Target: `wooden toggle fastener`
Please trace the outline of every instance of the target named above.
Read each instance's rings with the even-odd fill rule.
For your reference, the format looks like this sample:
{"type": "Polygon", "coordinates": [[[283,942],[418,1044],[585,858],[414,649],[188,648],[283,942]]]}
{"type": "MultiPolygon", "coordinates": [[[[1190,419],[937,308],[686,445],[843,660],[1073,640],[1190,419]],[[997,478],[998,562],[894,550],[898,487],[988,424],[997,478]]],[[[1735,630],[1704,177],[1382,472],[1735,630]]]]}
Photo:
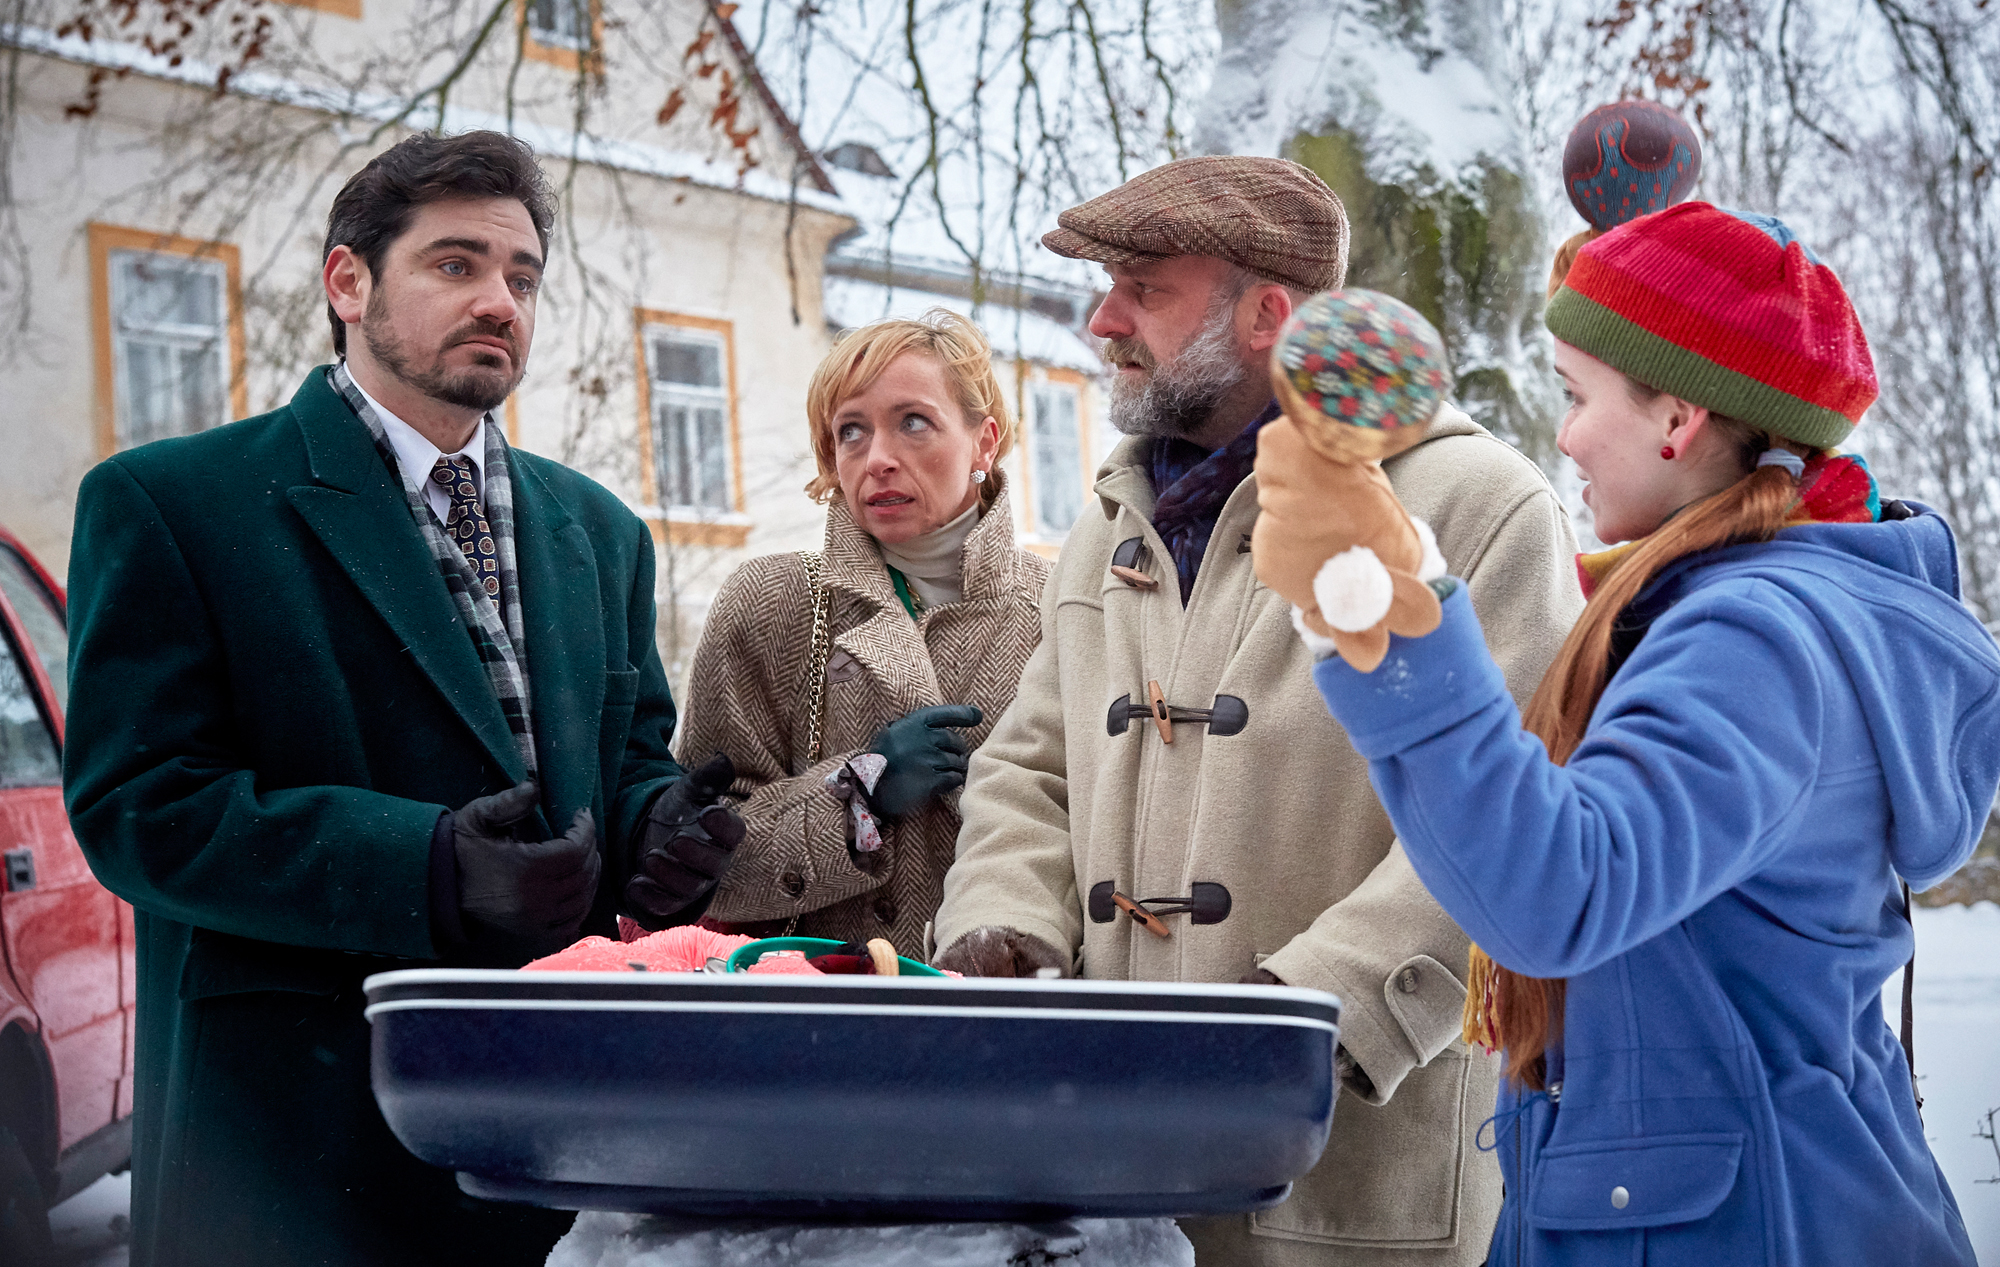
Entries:
{"type": "Polygon", "coordinates": [[[1154,719],[1164,743],[1171,745],[1173,741],[1173,730],[1171,716],[1161,688],[1157,680],[1148,680],[1148,691],[1154,719]]]}
{"type": "Polygon", "coordinates": [[[1142,537],[1132,537],[1121,543],[1114,552],[1108,570],[1128,586],[1143,591],[1158,590],[1159,582],[1147,572],[1152,553],[1142,537]]]}
{"type": "Polygon", "coordinates": [[[1122,893],[1114,891],[1111,902],[1119,909],[1126,911],[1133,919],[1141,924],[1158,937],[1171,938],[1171,930],[1158,918],[1145,908],[1122,893]]]}

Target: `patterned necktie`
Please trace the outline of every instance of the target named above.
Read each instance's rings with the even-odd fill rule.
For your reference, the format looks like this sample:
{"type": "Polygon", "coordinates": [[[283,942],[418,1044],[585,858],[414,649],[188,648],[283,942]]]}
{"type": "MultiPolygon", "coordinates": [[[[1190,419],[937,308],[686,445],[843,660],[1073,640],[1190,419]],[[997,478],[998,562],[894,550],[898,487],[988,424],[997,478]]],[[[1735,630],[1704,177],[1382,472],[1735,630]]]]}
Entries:
{"type": "Polygon", "coordinates": [[[500,583],[495,540],[479,497],[473,464],[470,458],[440,456],[431,473],[431,480],[445,490],[451,504],[445,523],[445,533],[462,551],[483,593],[496,604],[500,601],[500,583]]]}

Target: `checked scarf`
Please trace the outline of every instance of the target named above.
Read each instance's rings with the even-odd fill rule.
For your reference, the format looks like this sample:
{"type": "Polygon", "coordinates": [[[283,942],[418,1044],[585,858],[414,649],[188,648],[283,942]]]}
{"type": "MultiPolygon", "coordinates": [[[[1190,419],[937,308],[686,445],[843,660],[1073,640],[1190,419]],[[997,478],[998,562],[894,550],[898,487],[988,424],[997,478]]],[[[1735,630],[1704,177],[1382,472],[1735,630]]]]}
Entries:
{"type": "Polygon", "coordinates": [[[1226,500],[1254,469],[1259,431],[1280,414],[1275,400],[1230,443],[1212,452],[1183,439],[1159,438],[1153,443],[1149,470],[1157,497],[1151,521],[1172,555],[1176,567],[1183,606],[1187,605],[1199,568],[1226,500]]]}
{"type": "Polygon", "coordinates": [[[416,483],[401,469],[383,423],[354,382],[343,361],[328,371],[330,383],[370,432],[379,455],[403,488],[409,510],[428,546],[478,656],[521,753],[526,772],[532,776],[537,768],[529,705],[529,686],[524,656],[524,627],[520,602],[507,445],[500,428],[487,417],[481,498],[498,560],[500,595],[489,600],[459,546],[449,538],[426,501],[422,482],[430,473],[420,472],[416,483]]]}

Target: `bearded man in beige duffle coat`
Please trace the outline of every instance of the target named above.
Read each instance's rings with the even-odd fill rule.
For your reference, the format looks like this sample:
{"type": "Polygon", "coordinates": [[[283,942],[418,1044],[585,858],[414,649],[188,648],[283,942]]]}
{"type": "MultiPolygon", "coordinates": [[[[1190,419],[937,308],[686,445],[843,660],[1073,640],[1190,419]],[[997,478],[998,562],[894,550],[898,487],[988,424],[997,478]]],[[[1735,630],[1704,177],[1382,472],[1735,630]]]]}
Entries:
{"type": "MultiPolygon", "coordinates": [[[[1311,688],[1312,655],[1295,631],[1288,602],[1256,581],[1248,545],[1257,510],[1255,432],[1276,414],[1266,367],[1280,328],[1306,294],[1343,284],[1349,231],[1339,198],[1307,168],[1277,159],[1206,157],[1172,162],[1061,215],[1045,246],[1105,265],[1112,287],[1090,323],[1114,369],[1112,421],[1130,437],[1111,455],[1043,593],[1041,638],[1012,705],[970,764],[958,850],[937,921],[938,963],[972,975],[1030,975],[1043,966],[1096,979],[1282,983],[1328,991],[1342,998],[1341,1094],[1325,1156],[1280,1205],[1251,1215],[1183,1220],[1201,1264],[1438,1266],[1483,1263],[1501,1196],[1501,1174],[1474,1140],[1495,1099],[1497,1062],[1459,1039],[1468,940],[1421,887],[1369,785],[1367,769],[1311,688]],[[1157,901],[1164,938],[1111,903],[1114,891],[1133,899],[1197,898],[1190,913],[1157,901]],[[1176,720],[1169,744],[1144,709],[1155,681],[1176,720]]],[[[1430,523],[1451,573],[1463,579],[1516,699],[1529,697],[1581,607],[1569,519],[1536,466],[1448,405],[1421,444],[1384,465],[1408,511],[1430,523]]]]}

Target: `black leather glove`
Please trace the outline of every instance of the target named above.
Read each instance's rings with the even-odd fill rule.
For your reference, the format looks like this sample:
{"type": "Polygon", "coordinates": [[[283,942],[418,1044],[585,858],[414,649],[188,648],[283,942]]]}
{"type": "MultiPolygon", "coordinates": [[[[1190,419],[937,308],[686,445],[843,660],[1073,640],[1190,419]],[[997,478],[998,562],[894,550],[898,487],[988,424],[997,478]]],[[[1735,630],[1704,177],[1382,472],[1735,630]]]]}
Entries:
{"type": "Polygon", "coordinates": [[[978,726],[984,714],[976,705],[951,704],[919,708],[879,730],[868,750],[886,757],[888,765],[868,799],[873,807],[889,817],[899,817],[918,809],[931,800],[965,784],[969,750],[965,739],[951,728],[978,726]]]}
{"type": "Polygon", "coordinates": [[[540,791],[532,780],[499,793],[476,799],[452,814],[451,826],[460,913],[468,920],[514,936],[549,942],[572,938],[581,927],[595,899],[602,864],[594,822],[588,810],[578,810],[567,832],[553,839],[530,841],[518,840],[514,829],[535,809],[540,791]]]}
{"type": "Polygon", "coordinates": [[[719,801],[736,777],[729,757],[719,752],[656,797],[640,830],[634,874],[624,889],[627,912],[643,926],[653,929],[664,927],[677,916],[686,917],[688,907],[710,894],[746,833],[745,823],[733,808],[719,801]]]}
{"type": "Polygon", "coordinates": [[[1070,957],[1043,940],[1015,929],[999,926],[985,926],[964,934],[935,959],[935,966],[971,977],[1032,978],[1042,969],[1053,969],[1066,976],[1070,957]]]}

